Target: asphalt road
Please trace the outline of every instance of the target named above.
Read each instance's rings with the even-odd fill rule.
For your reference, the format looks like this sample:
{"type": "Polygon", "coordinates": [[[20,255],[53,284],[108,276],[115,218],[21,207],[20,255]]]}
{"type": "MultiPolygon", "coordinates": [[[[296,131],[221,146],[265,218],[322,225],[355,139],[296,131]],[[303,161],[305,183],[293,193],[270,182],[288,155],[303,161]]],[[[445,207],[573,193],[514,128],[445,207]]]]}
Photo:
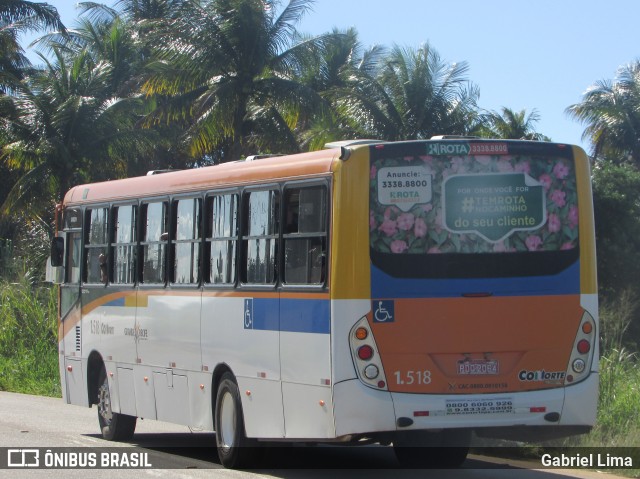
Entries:
{"type": "MultiPolygon", "coordinates": [[[[145,453],[153,468],[130,470],[122,469],[96,470],[60,469],[52,470],[0,469],[0,476],[13,479],[50,477],[61,478],[107,477],[111,479],[137,477],[206,478],[241,478],[320,479],[331,475],[333,479],[349,478],[380,479],[392,476],[396,479],[412,478],[539,479],[560,479],[564,477],[578,477],[588,479],[602,479],[602,473],[586,470],[544,470],[532,469],[532,464],[471,455],[460,470],[400,470],[392,449],[388,447],[293,447],[271,450],[264,469],[248,471],[226,470],[219,464],[214,445],[215,438],[213,433],[193,431],[186,427],[153,421],[139,421],[133,440],[126,443],[115,443],[102,440],[99,433],[96,409],[66,405],[59,399],[0,392],[0,448],[24,449],[29,448],[105,448],[118,447],[145,453]]],[[[86,449],[91,452],[102,449],[86,449]]]]}

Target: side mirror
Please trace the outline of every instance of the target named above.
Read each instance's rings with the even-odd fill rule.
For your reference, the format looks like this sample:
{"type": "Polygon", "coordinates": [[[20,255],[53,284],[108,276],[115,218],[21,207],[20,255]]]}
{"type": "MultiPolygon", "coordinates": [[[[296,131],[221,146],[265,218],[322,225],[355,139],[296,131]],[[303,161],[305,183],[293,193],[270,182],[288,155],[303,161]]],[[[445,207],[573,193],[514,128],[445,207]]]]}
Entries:
{"type": "Polygon", "coordinates": [[[51,244],[50,257],[50,262],[51,266],[56,267],[63,266],[64,254],[64,238],[60,237],[54,237],[51,244]]]}

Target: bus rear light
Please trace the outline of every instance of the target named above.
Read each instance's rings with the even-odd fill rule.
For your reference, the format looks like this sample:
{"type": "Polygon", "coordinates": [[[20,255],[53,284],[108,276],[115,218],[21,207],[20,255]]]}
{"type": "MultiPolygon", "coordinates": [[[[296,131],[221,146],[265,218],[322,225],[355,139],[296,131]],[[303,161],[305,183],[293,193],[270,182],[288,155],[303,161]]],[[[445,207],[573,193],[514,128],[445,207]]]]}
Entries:
{"type": "Polygon", "coordinates": [[[546,407],[530,407],[530,413],[542,413],[546,412],[546,407]]]}
{"type": "Polygon", "coordinates": [[[428,412],[430,411],[414,411],[413,416],[416,417],[428,417],[430,413],[428,412]]]}
{"type": "Polygon", "coordinates": [[[370,364],[365,368],[363,372],[365,377],[368,379],[373,379],[377,378],[379,374],[379,370],[378,367],[373,364],[370,364]]]}
{"type": "Polygon", "coordinates": [[[573,371],[579,374],[583,372],[585,369],[586,365],[583,359],[577,358],[579,359],[574,360],[572,364],[572,367],[573,371]]]}
{"type": "Polygon", "coordinates": [[[370,360],[373,356],[374,352],[372,347],[368,345],[365,345],[360,347],[357,351],[358,357],[362,360],[366,361],[370,360]]]}
{"type": "Polygon", "coordinates": [[[354,365],[355,372],[362,383],[372,388],[386,390],[387,386],[385,373],[372,330],[367,317],[362,317],[352,328],[349,333],[349,341],[350,349],[354,365]]]}
{"type": "Polygon", "coordinates": [[[580,354],[586,354],[590,351],[591,347],[589,342],[588,341],[583,339],[579,341],[577,345],[577,349],[580,354]]]}
{"type": "Polygon", "coordinates": [[[355,333],[355,337],[359,340],[365,340],[368,336],[368,330],[365,328],[361,328],[358,328],[355,333]]]}
{"type": "Polygon", "coordinates": [[[593,316],[586,311],[584,311],[578,327],[570,357],[567,366],[565,378],[565,384],[570,384],[582,381],[589,376],[593,359],[596,353],[597,347],[597,342],[596,321],[593,316]]]}

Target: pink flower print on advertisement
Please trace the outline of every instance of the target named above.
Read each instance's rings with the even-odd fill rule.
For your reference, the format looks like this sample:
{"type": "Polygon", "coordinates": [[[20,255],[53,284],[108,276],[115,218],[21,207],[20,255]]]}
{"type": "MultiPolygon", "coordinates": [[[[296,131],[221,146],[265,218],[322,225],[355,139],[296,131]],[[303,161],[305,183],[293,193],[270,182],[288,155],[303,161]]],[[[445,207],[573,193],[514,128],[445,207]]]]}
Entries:
{"type": "Polygon", "coordinates": [[[426,236],[427,232],[427,226],[425,221],[421,218],[417,218],[415,221],[414,226],[414,234],[416,238],[422,238],[426,236]]]}
{"type": "Polygon", "coordinates": [[[406,242],[401,240],[395,240],[391,242],[390,248],[393,253],[398,254],[402,253],[408,249],[408,246],[406,242]]]}
{"type": "Polygon", "coordinates": [[[553,171],[553,173],[556,178],[560,180],[563,180],[568,176],[569,172],[569,168],[564,162],[560,161],[554,166],[553,171]]]}
{"type": "Polygon", "coordinates": [[[565,206],[566,202],[566,193],[560,190],[556,190],[551,191],[550,197],[551,201],[557,206],[561,208],[565,206]]]}
{"type": "Polygon", "coordinates": [[[409,213],[402,213],[397,219],[397,226],[400,230],[407,231],[413,227],[415,218],[413,214],[409,213]]]}
{"type": "Polygon", "coordinates": [[[531,251],[537,251],[540,247],[542,244],[542,240],[540,236],[534,235],[532,236],[528,236],[525,241],[528,250],[531,251]]]}
{"type": "Polygon", "coordinates": [[[398,232],[397,226],[397,222],[393,220],[389,219],[385,217],[385,218],[382,224],[380,225],[378,229],[384,233],[388,237],[390,237],[394,235],[398,232]]]}
{"type": "Polygon", "coordinates": [[[548,217],[548,228],[549,232],[554,233],[556,233],[560,231],[562,226],[561,223],[560,219],[557,214],[553,213],[551,213],[548,217]]]}

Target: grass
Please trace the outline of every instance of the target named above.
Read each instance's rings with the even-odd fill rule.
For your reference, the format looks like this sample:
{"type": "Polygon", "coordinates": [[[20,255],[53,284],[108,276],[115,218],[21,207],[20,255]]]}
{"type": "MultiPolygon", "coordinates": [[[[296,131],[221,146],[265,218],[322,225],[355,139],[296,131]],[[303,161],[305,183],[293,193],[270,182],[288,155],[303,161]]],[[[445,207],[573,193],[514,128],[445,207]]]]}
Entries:
{"type": "Polygon", "coordinates": [[[57,312],[55,288],[47,286],[32,286],[26,279],[18,283],[0,282],[0,390],[4,390],[38,395],[61,396],[58,365],[57,312]]]}
{"type": "Polygon", "coordinates": [[[592,446],[619,447],[634,445],[640,445],[640,425],[637,419],[640,412],[640,370],[636,355],[622,349],[610,351],[608,355],[601,358],[600,383],[600,393],[597,424],[593,431],[584,438],[584,445],[592,446]]]}

